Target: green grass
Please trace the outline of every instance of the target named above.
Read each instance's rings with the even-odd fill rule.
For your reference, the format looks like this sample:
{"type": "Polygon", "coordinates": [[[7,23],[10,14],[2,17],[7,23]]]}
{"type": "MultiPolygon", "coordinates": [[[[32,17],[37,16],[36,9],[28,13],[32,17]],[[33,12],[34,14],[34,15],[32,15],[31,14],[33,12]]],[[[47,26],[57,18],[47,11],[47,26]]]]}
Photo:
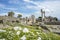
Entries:
{"type": "Polygon", "coordinates": [[[26,36],[26,40],[37,40],[39,36],[41,39],[42,40],[60,40],[60,36],[56,34],[50,32],[48,33],[43,32],[42,28],[34,26],[27,26],[19,24],[18,23],[18,27],[21,27],[22,29],[23,30],[19,30],[15,31],[17,30],[14,30],[14,27],[4,28],[1,30],[6,30],[6,32],[0,32],[0,39],[11,40],[21,40],[21,38],[24,34],[26,36]],[[24,27],[25,28],[26,28],[30,31],[25,33],[23,31],[24,27]],[[19,35],[15,34],[17,33],[17,31],[19,31],[20,31],[20,34],[19,35]]]}

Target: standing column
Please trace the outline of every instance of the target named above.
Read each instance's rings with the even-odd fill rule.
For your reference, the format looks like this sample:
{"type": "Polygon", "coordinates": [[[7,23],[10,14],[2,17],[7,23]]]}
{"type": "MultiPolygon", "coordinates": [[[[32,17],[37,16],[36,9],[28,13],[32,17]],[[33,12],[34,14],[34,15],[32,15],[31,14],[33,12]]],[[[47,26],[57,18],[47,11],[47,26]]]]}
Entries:
{"type": "Polygon", "coordinates": [[[44,25],[45,17],[45,12],[42,8],[41,11],[42,22],[44,25]]]}
{"type": "Polygon", "coordinates": [[[43,12],[41,8],[41,13],[42,21],[43,23],[43,12]]]}
{"type": "Polygon", "coordinates": [[[45,10],[44,12],[44,22],[45,20],[45,10]]]}
{"type": "Polygon", "coordinates": [[[26,25],[28,22],[28,17],[26,17],[26,25]]]}

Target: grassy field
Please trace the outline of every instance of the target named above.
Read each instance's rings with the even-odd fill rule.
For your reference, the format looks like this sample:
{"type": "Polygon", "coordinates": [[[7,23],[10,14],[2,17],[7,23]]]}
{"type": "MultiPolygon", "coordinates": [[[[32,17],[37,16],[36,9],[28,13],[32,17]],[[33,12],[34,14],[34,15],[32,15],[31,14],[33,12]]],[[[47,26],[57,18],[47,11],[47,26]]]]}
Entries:
{"type": "Polygon", "coordinates": [[[27,26],[19,24],[17,27],[17,25],[6,28],[4,28],[0,29],[0,40],[60,40],[60,36],[56,34],[50,32],[48,33],[43,32],[42,28],[35,26],[27,26]]]}

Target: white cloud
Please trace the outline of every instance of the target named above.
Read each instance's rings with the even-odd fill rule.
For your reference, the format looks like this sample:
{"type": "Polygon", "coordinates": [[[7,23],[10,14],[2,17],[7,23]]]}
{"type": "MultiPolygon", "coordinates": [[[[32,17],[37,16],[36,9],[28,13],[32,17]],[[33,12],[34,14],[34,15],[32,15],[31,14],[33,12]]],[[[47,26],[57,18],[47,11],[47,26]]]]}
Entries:
{"type": "Polygon", "coordinates": [[[1,13],[0,16],[4,16],[8,14],[6,13],[1,13]]]}
{"type": "Polygon", "coordinates": [[[24,2],[31,3],[37,5],[38,3],[31,0],[23,0],[24,2]]]}
{"type": "Polygon", "coordinates": [[[16,14],[13,16],[17,17],[19,13],[20,14],[23,16],[23,13],[19,12],[13,12],[16,14]]]}
{"type": "Polygon", "coordinates": [[[30,0],[24,0],[22,1],[29,2],[30,2],[30,0]]]}
{"type": "Polygon", "coordinates": [[[37,6],[27,5],[26,8],[31,9],[37,9],[38,7],[37,6]]]}

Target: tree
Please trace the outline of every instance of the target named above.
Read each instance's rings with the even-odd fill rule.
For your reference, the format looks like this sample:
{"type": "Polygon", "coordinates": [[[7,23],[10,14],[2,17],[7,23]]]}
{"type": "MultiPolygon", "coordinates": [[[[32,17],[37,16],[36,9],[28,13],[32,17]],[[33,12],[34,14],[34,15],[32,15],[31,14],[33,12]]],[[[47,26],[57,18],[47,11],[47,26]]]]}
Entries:
{"type": "Polygon", "coordinates": [[[38,21],[41,22],[42,21],[42,17],[38,17],[38,21]]]}
{"type": "Polygon", "coordinates": [[[18,14],[17,18],[21,18],[23,16],[20,14],[18,14]]]}
{"type": "Polygon", "coordinates": [[[42,20],[42,17],[38,17],[38,18],[42,20]]]}
{"type": "Polygon", "coordinates": [[[54,20],[58,21],[58,18],[56,17],[54,17],[54,20]]]}
{"type": "Polygon", "coordinates": [[[8,12],[8,16],[13,17],[15,13],[11,11],[12,12],[8,12]]]}

